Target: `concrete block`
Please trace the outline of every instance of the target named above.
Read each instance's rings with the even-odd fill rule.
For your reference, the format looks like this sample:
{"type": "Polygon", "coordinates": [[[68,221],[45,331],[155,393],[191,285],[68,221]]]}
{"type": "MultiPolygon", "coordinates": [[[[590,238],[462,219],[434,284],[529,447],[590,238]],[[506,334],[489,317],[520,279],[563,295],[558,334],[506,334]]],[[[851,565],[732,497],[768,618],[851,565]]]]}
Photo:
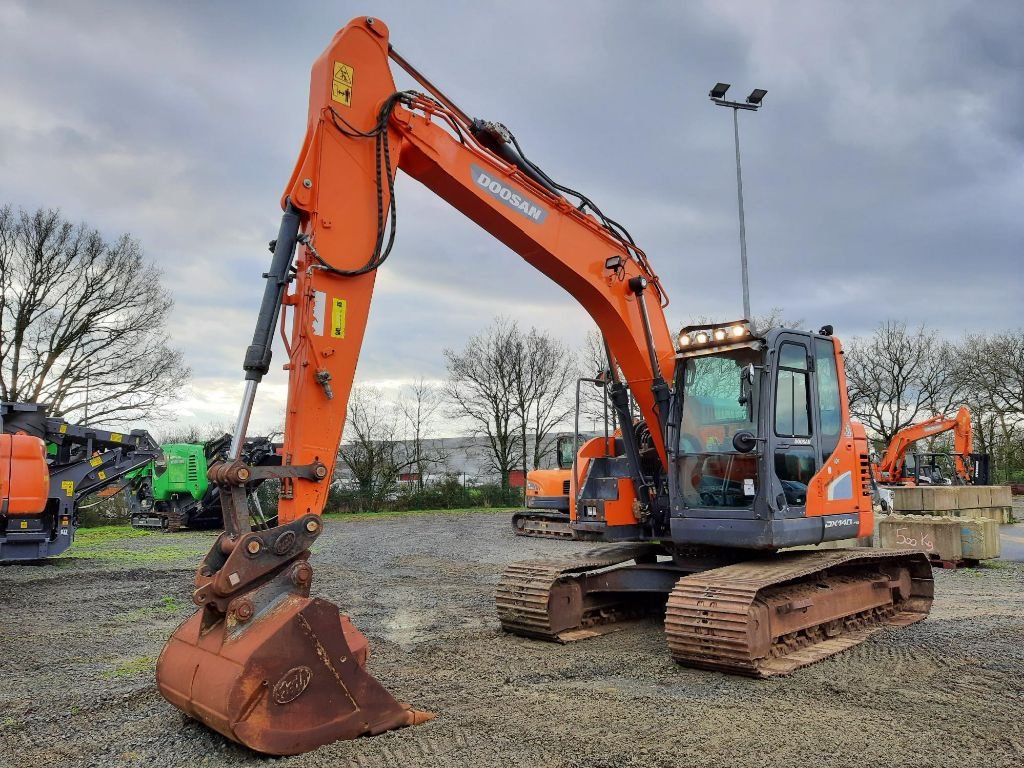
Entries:
{"type": "Polygon", "coordinates": [[[1012,508],[1008,507],[987,507],[967,510],[958,510],[957,515],[962,518],[983,519],[990,520],[998,524],[1006,524],[1012,522],[1012,508]]]}
{"type": "Polygon", "coordinates": [[[879,526],[880,545],[884,548],[915,549],[942,560],[958,561],[963,559],[961,539],[961,521],[954,518],[942,518],[918,516],[892,516],[880,521],[879,526]]]}
{"type": "Polygon", "coordinates": [[[997,507],[1003,507],[1012,506],[1013,500],[1010,486],[990,486],[991,499],[990,506],[997,507]]]}
{"type": "Polygon", "coordinates": [[[977,560],[984,560],[999,557],[1000,550],[999,524],[993,520],[961,518],[959,521],[961,541],[961,551],[964,559],[977,560]]]}
{"type": "Polygon", "coordinates": [[[930,504],[923,504],[923,507],[935,511],[950,511],[958,509],[957,494],[957,489],[953,487],[935,487],[935,488],[926,489],[931,492],[931,497],[930,504]]]}
{"type": "Polygon", "coordinates": [[[893,493],[893,509],[898,512],[907,511],[918,511],[922,510],[922,498],[921,489],[916,487],[897,487],[891,489],[893,493]]]}
{"type": "Polygon", "coordinates": [[[979,501],[977,506],[980,508],[984,508],[992,506],[991,486],[975,486],[975,489],[978,494],[979,501]]]}
{"type": "Polygon", "coordinates": [[[980,494],[977,488],[972,486],[958,486],[953,488],[957,499],[957,510],[968,510],[980,508],[983,506],[980,502],[980,494]]]}

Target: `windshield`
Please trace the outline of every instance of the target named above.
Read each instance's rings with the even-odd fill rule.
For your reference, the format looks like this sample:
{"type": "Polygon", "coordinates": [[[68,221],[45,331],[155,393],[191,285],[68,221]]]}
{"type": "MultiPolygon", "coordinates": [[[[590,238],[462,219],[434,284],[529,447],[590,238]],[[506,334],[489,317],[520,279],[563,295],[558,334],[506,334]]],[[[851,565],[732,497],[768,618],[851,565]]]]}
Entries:
{"type": "Polygon", "coordinates": [[[743,370],[747,365],[760,363],[758,352],[748,349],[739,349],[716,355],[687,359],[682,367],[682,381],[677,383],[677,392],[682,392],[682,410],[679,441],[678,478],[684,505],[688,507],[722,507],[745,508],[752,504],[758,484],[756,452],[744,454],[737,452],[731,443],[736,432],[747,431],[757,435],[756,421],[759,377],[748,388],[752,401],[750,405],[740,402],[743,370]]]}
{"type": "Polygon", "coordinates": [[[679,449],[681,453],[734,452],[731,439],[739,431],[757,432],[756,424],[748,418],[748,414],[757,414],[758,381],[756,375],[752,389],[753,401],[752,408],[740,403],[742,374],[745,366],[759,363],[759,356],[755,350],[741,349],[717,355],[688,359],[684,363],[682,389],[682,414],[679,449]]]}

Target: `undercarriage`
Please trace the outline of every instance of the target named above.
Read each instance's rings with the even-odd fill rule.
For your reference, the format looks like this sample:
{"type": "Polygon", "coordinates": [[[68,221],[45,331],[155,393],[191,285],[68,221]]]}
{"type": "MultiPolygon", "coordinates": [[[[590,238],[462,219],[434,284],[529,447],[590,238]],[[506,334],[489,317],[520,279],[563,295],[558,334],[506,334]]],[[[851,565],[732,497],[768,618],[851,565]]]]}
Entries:
{"type": "Polygon", "coordinates": [[[625,620],[662,615],[671,656],[684,665],[758,677],[784,674],[856,645],[884,626],[905,626],[926,618],[934,595],[930,565],[920,552],[860,549],[795,552],[751,560],[749,551],[733,550],[696,554],[670,554],[659,544],[618,544],[564,557],[518,563],[508,566],[497,588],[497,615],[505,632],[562,643],[583,639],[618,629],[625,620]]]}

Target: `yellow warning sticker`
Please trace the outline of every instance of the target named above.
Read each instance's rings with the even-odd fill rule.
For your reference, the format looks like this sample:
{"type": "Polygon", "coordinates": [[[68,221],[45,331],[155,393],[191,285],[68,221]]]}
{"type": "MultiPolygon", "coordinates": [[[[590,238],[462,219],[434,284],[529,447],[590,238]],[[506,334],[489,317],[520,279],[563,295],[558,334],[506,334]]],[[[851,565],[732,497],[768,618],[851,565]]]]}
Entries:
{"type": "Polygon", "coordinates": [[[100,465],[103,460],[101,456],[97,456],[90,460],[90,464],[92,467],[96,467],[100,465]]]}
{"type": "Polygon", "coordinates": [[[122,442],[122,435],[117,433],[112,433],[110,438],[112,442],[118,443],[122,442]]]}
{"type": "Polygon", "coordinates": [[[105,471],[99,470],[101,471],[98,471],[97,475],[100,480],[105,480],[107,476],[106,475],[105,471]]]}
{"type": "Polygon", "coordinates": [[[28,522],[26,521],[21,521],[20,526],[21,529],[27,529],[28,527],[28,522]]]}
{"type": "Polygon", "coordinates": [[[68,427],[67,423],[62,423],[59,429],[59,433],[63,434],[67,433],[68,427]]]}
{"type": "Polygon", "coordinates": [[[74,495],[74,481],[66,480],[61,482],[61,488],[66,494],[66,496],[70,497],[74,495]]]}
{"type": "Polygon", "coordinates": [[[353,80],[354,71],[353,68],[335,60],[332,87],[332,100],[347,107],[351,107],[353,80]]]}
{"type": "Polygon", "coordinates": [[[345,339],[346,314],[347,301],[343,299],[334,299],[332,309],[332,322],[331,337],[345,339]]]}

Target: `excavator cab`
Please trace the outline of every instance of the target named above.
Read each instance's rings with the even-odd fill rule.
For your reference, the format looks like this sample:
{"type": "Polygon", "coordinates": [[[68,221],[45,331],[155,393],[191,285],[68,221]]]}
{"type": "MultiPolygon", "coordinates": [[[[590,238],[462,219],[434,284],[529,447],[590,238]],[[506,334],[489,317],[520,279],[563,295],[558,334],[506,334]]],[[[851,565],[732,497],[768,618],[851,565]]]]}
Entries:
{"type": "Polygon", "coordinates": [[[777,328],[757,336],[744,322],[684,327],[678,338],[674,409],[670,422],[676,433],[670,444],[672,455],[670,527],[673,540],[691,544],[774,549],[862,535],[861,528],[870,529],[870,491],[851,423],[842,423],[847,395],[840,376],[841,360],[837,341],[829,334],[777,328]]]}

